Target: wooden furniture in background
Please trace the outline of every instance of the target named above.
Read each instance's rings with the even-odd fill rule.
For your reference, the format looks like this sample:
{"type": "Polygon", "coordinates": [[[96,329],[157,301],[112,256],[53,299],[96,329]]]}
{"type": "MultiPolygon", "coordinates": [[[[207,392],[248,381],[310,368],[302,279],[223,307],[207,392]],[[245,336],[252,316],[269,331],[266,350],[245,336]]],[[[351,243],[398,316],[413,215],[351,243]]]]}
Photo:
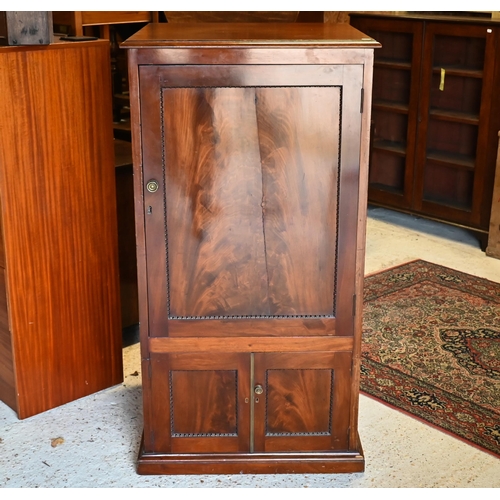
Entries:
{"type": "Polygon", "coordinates": [[[198,22],[209,22],[213,23],[226,22],[234,23],[273,22],[283,22],[287,23],[302,22],[324,22],[324,12],[320,11],[217,11],[165,11],[164,14],[168,23],[189,22],[187,23],[198,22]]]}
{"type": "Polygon", "coordinates": [[[499,139],[497,154],[496,169],[492,201],[491,210],[490,227],[489,232],[488,245],[486,249],[486,255],[500,259],[500,132],[498,133],[499,139]]]}
{"type": "Polygon", "coordinates": [[[140,474],[322,472],[363,471],[364,459],[357,430],[369,123],[373,50],[379,44],[346,24],[211,23],[181,24],[149,24],[123,44],[129,51],[139,287],[139,304],[144,406],[144,436],[137,469],[140,474]]]}
{"type": "Polygon", "coordinates": [[[122,317],[122,327],[126,328],[139,324],[137,276],[137,262],[135,236],[135,218],[132,161],[131,142],[115,139],[114,143],[115,153],[115,168],[117,211],[119,259],[120,289],[122,317]]]}
{"type": "Polygon", "coordinates": [[[53,21],[55,26],[68,26],[68,34],[73,35],[84,35],[88,33],[87,29],[94,27],[98,27],[100,32],[99,36],[106,39],[110,39],[110,27],[114,25],[136,23],[158,22],[158,13],[150,11],[53,11],[53,21]]]}
{"type": "Polygon", "coordinates": [[[0,186],[2,243],[0,247],[0,399],[16,411],[22,419],[114,385],[123,381],[121,338],[115,189],[109,66],[109,43],[105,41],[56,43],[41,47],[0,47],[1,66],[6,70],[0,72],[0,186]]]}
{"type": "Polygon", "coordinates": [[[53,33],[52,12],[10,11],[4,12],[0,12],[0,45],[46,45],[52,43],[54,38],[53,33]]]}
{"type": "Polygon", "coordinates": [[[54,11],[53,16],[54,29],[58,32],[73,35],[91,35],[110,40],[111,62],[110,69],[112,77],[112,85],[114,136],[118,139],[130,140],[129,103],[126,61],[126,57],[119,48],[119,44],[147,23],[158,21],[159,12],[150,11],[54,11]]]}
{"type": "Polygon", "coordinates": [[[488,235],[497,145],[497,132],[500,127],[500,95],[496,90],[500,85],[500,22],[489,19],[422,15],[387,15],[367,13],[350,13],[351,24],[381,42],[383,48],[375,54],[369,196],[371,203],[412,213],[468,228],[474,231],[484,247],[488,235]]]}

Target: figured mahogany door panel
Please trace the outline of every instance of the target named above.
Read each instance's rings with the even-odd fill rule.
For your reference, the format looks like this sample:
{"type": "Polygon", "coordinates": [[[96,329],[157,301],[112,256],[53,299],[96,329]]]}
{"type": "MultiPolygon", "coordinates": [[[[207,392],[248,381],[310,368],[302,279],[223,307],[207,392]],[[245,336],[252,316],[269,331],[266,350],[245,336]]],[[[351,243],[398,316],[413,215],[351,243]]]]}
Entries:
{"type": "Polygon", "coordinates": [[[255,431],[254,452],[287,451],[347,450],[349,446],[348,439],[350,392],[351,354],[347,352],[316,352],[312,353],[255,353],[254,385],[256,390],[253,396],[255,431]]]}
{"type": "MultiPolygon", "coordinates": [[[[156,181],[152,191],[145,190],[146,236],[150,314],[150,336],[171,335],[168,321],[191,320],[209,319],[219,322],[220,335],[242,335],[245,331],[225,327],[224,321],[239,319],[339,319],[338,313],[344,316],[342,334],[351,335],[354,259],[355,232],[349,229],[356,226],[357,206],[357,175],[359,167],[360,111],[362,68],[356,66],[339,71],[339,67],[274,69],[257,67],[224,70],[218,81],[214,68],[206,69],[208,86],[203,68],[141,68],[141,94],[143,122],[143,165],[145,182],[156,181]],[[339,177],[344,179],[345,188],[339,198],[339,177]],[[349,80],[351,86],[343,86],[344,77],[349,80]],[[339,286],[342,290],[342,298],[337,297],[339,286]]],[[[199,336],[204,332],[193,331],[192,335],[199,336]]],[[[329,327],[327,335],[336,329],[329,327]]]]}
{"type": "Polygon", "coordinates": [[[165,128],[169,133],[166,144],[166,188],[169,282],[169,308],[171,317],[244,316],[254,314],[269,315],[270,311],[268,299],[262,209],[262,177],[256,124],[255,92],[253,88],[163,89],[165,128]]]}
{"type": "Polygon", "coordinates": [[[249,393],[250,387],[248,354],[225,353],[220,355],[193,353],[178,353],[166,355],[153,355],[151,359],[151,406],[154,424],[153,435],[145,433],[152,451],[173,452],[231,452],[248,450],[249,442],[249,393]]]}
{"type": "Polygon", "coordinates": [[[165,129],[169,131],[166,145],[166,186],[170,311],[172,317],[333,315],[337,192],[339,113],[340,92],[338,88],[279,88],[164,89],[163,93],[165,114],[165,129]],[[328,124],[316,119],[322,111],[330,118],[328,124]],[[180,124],[179,115],[186,117],[180,124]]]}

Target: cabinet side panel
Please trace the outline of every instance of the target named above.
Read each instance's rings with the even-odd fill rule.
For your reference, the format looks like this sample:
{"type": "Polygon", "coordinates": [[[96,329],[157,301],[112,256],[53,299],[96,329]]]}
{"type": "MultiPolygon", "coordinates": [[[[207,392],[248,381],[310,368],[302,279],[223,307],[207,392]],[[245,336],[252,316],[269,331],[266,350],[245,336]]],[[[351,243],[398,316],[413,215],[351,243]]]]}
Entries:
{"type": "Polygon", "coordinates": [[[53,44],[44,49],[7,51],[0,54],[4,69],[0,76],[1,97],[0,102],[0,175],[12,340],[19,396],[19,417],[24,418],[116,384],[123,379],[122,367],[116,211],[109,67],[109,48],[103,41],[86,44],[53,44]]]}

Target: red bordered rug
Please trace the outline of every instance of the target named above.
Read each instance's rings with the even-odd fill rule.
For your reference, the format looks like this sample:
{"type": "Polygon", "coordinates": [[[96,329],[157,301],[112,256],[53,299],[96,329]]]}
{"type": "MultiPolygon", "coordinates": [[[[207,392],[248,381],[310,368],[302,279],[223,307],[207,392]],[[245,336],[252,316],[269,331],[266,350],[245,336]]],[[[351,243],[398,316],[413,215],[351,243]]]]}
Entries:
{"type": "Polygon", "coordinates": [[[362,392],[437,427],[482,449],[500,457],[500,284],[427,262],[419,260],[365,277],[361,380],[362,392]]]}

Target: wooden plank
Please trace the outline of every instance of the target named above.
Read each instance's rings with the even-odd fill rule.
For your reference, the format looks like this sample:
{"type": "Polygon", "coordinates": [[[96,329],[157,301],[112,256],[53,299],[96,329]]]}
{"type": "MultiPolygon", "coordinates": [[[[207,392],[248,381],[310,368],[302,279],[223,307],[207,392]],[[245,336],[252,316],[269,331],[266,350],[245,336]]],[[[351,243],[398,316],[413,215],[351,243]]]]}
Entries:
{"type": "Polygon", "coordinates": [[[122,365],[115,188],[109,70],[109,44],[105,41],[54,44],[43,48],[0,48],[1,63],[5,71],[0,72],[2,95],[0,99],[0,180],[12,340],[19,398],[19,417],[24,418],[119,383],[123,380],[122,365]]]}
{"type": "Polygon", "coordinates": [[[328,350],[341,351],[351,351],[353,346],[353,337],[282,337],[251,337],[239,338],[209,337],[199,338],[195,337],[189,338],[151,338],[148,342],[150,352],[158,353],[179,352],[273,352],[324,351],[328,350]]]}

